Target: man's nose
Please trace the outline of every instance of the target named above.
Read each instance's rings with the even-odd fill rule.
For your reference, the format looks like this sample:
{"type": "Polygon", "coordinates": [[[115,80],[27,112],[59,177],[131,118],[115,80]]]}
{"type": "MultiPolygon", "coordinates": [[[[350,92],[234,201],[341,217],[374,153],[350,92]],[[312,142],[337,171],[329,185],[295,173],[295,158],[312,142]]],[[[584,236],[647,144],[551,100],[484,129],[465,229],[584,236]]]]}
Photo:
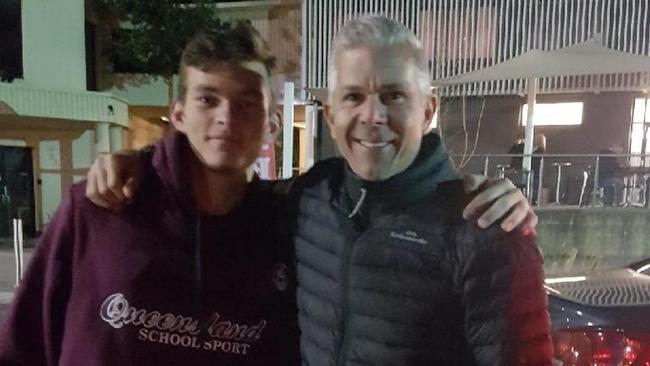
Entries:
{"type": "Polygon", "coordinates": [[[370,95],[364,103],[364,106],[361,117],[361,123],[370,125],[381,124],[387,124],[387,112],[386,107],[379,97],[378,95],[370,95]]]}
{"type": "Polygon", "coordinates": [[[227,100],[223,100],[215,111],[214,119],[217,124],[223,125],[227,125],[231,123],[232,119],[232,106],[231,102],[227,100]]]}

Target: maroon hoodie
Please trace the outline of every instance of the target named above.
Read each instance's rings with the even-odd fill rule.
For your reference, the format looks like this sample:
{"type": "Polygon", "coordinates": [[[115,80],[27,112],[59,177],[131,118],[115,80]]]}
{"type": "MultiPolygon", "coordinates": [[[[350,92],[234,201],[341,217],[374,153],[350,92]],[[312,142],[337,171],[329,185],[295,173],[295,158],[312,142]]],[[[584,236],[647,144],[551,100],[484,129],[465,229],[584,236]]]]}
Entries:
{"type": "Polygon", "coordinates": [[[74,186],[63,201],[39,242],[38,248],[0,332],[0,365],[157,365],[298,365],[297,326],[290,252],[287,244],[278,240],[275,201],[259,181],[249,184],[244,200],[235,210],[225,216],[205,216],[197,214],[190,193],[185,155],[192,153],[184,136],[171,131],[154,149],[153,160],[136,201],[127,209],[117,213],[96,207],[84,197],[84,184],[74,186]]]}

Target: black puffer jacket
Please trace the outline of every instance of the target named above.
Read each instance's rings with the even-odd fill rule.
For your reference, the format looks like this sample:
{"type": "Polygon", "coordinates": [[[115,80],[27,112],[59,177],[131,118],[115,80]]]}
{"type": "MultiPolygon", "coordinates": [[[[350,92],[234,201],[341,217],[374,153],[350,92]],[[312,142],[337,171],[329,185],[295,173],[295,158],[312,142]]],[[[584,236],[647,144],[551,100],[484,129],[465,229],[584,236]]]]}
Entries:
{"type": "Polygon", "coordinates": [[[462,211],[467,199],[437,135],[427,135],[419,156],[409,169],[383,182],[364,182],[350,172],[342,160],[334,159],[318,164],[305,176],[295,181],[293,189],[299,212],[295,235],[299,289],[298,297],[301,331],[301,354],[304,365],[550,365],[551,349],[546,295],[543,288],[542,261],[533,239],[504,233],[497,227],[485,231],[462,219],[462,211]]]}

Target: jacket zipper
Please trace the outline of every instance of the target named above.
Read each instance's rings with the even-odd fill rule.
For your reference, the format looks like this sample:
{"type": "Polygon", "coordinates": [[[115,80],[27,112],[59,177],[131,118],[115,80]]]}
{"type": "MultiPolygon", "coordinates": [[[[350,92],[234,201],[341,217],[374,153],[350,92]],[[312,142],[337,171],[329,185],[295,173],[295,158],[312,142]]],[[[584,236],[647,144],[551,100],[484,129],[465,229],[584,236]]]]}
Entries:
{"type": "Polygon", "coordinates": [[[340,327],[341,344],[339,348],[338,366],[344,366],[347,360],[347,355],[349,343],[349,338],[347,330],[349,326],[349,273],[351,254],[353,242],[349,242],[344,250],[343,257],[344,261],[342,265],[341,276],[342,281],[341,286],[341,312],[342,316],[339,327],[340,327]]]}
{"type": "Polygon", "coordinates": [[[349,311],[350,294],[349,285],[350,279],[351,253],[355,243],[365,234],[364,230],[365,224],[362,216],[356,216],[356,218],[351,218],[352,228],[354,234],[352,240],[346,243],[343,253],[341,275],[341,320],[339,323],[339,331],[341,339],[339,350],[337,366],[343,366],[347,363],[349,344],[350,341],[348,332],[350,320],[349,311]]]}

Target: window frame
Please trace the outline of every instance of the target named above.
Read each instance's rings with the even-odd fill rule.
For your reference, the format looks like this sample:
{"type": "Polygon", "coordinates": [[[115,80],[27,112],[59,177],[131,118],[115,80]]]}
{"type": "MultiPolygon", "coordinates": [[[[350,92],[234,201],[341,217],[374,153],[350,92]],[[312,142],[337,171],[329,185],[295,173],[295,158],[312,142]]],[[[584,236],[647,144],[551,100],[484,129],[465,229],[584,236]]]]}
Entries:
{"type": "MultiPolygon", "coordinates": [[[[17,34],[18,40],[16,52],[16,64],[17,68],[15,74],[7,76],[8,81],[11,82],[17,79],[24,79],[23,47],[22,19],[22,0],[16,0],[17,16],[17,34]]],[[[13,66],[13,64],[8,64],[6,65],[0,65],[1,66],[13,66]]],[[[3,79],[3,83],[7,81],[3,79]]]]}
{"type": "MultiPolygon", "coordinates": [[[[642,154],[645,149],[645,155],[650,154],[650,98],[648,95],[634,98],[632,105],[631,119],[628,142],[628,154],[642,154]],[[643,110],[640,121],[637,120],[637,104],[640,100],[643,105],[643,110]],[[637,130],[640,128],[641,133],[637,136],[634,135],[637,130]],[[640,144],[638,151],[634,148],[638,145],[639,142],[640,144]]],[[[630,166],[650,166],[650,157],[646,157],[645,161],[643,161],[642,157],[636,157],[630,156],[628,162],[630,166]]]]}
{"type": "MultiPolygon", "coordinates": [[[[568,102],[562,101],[564,102],[555,102],[535,103],[536,114],[540,107],[551,105],[573,104],[580,105],[580,119],[579,123],[552,123],[544,122],[542,123],[533,121],[535,127],[574,127],[581,126],[584,122],[584,101],[572,101],[568,102]]],[[[525,127],[527,120],[527,107],[528,103],[523,103],[520,108],[519,121],[519,127],[525,127]]]]}

